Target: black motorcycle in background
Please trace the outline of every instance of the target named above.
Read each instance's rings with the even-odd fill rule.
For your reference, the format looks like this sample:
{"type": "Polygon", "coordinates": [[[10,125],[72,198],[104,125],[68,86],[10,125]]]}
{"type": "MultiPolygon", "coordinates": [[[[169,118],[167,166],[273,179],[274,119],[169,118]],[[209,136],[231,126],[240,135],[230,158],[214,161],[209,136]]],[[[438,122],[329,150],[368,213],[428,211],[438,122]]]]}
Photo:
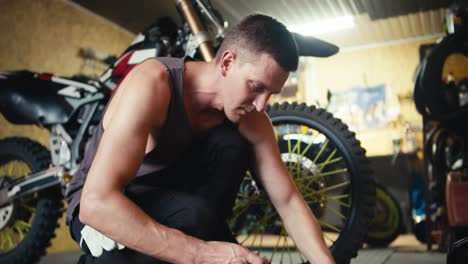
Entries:
{"type": "MultiPolygon", "coordinates": [[[[0,140],[0,263],[35,263],[44,255],[57,227],[57,222],[63,211],[63,191],[78,168],[88,141],[94,133],[113,90],[119,82],[135,65],[148,58],[163,56],[181,57],[186,55],[205,60],[212,59],[216,48],[222,41],[226,23],[209,2],[184,0],[176,1],[184,24],[179,28],[170,18],[161,18],[136,37],[135,41],[117,58],[110,57],[96,58],[108,64],[109,68],[97,79],[80,76],[68,78],[27,71],[12,71],[0,72],[0,112],[12,124],[31,124],[47,128],[51,132],[50,150],[30,139],[15,137],[0,140]]],[[[372,216],[375,197],[375,188],[365,151],[348,127],[323,109],[296,103],[281,103],[267,106],[266,111],[272,120],[283,160],[301,193],[320,222],[325,238],[337,263],[346,263],[355,256],[366,235],[369,222],[372,216]]],[[[288,236],[283,224],[264,191],[251,174],[247,173],[239,191],[230,224],[240,243],[248,248],[261,248],[263,253],[271,262],[294,263],[307,263],[305,259],[288,236]]],[[[301,56],[328,57],[338,52],[337,46],[312,38],[294,34],[301,56]]],[[[85,55],[99,57],[88,50],[84,50],[85,55]]]]}
{"type": "MultiPolygon", "coordinates": [[[[452,264],[465,263],[468,250],[468,222],[467,218],[454,219],[454,214],[465,210],[466,204],[466,189],[460,188],[456,192],[453,186],[466,184],[468,167],[468,125],[466,121],[468,116],[468,78],[466,71],[459,73],[456,79],[449,71],[444,77],[444,67],[449,57],[456,54],[465,60],[468,55],[468,5],[462,1],[455,1],[447,11],[445,27],[448,34],[435,44],[424,58],[418,68],[414,88],[414,99],[417,110],[423,116],[425,137],[424,147],[426,182],[426,208],[423,220],[416,225],[415,234],[419,240],[430,243],[435,239],[429,231],[435,229],[444,231],[449,230],[448,239],[442,235],[440,239],[439,248],[445,250],[451,244],[448,250],[447,263],[452,264]]],[[[456,67],[463,68],[458,63],[456,67]]]]}

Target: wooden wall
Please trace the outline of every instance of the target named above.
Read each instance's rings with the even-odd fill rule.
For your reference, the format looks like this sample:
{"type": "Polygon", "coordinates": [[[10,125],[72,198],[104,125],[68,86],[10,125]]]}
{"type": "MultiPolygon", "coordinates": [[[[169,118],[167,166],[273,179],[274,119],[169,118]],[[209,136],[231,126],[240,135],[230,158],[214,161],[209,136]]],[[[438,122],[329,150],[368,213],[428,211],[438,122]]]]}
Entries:
{"type": "MultiPolygon", "coordinates": [[[[321,102],[325,101],[327,88],[332,92],[342,91],[355,87],[364,87],[385,84],[386,90],[387,106],[399,108],[401,114],[400,118],[415,126],[423,125],[421,117],[417,112],[412,99],[413,85],[413,78],[416,68],[419,63],[419,46],[423,44],[432,43],[437,39],[428,39],[402,43],[391,43],[387,45],[342,51],[338,54],[328,58],[308,59],[309,76],[305,88],[310,89],[306,94],[306,102],[311,103],[317,101],[321,102]]],[[[392,153],[392,139],[400,136],[403,130],[398,124],[392,123],[387,128],[361,132],[357,135],[370,155],[387,155],[392,153]]]]}
{"type": "Polygon", "coordinates": [[[0,31],[3,35],[0,39],[0,70],[28,69],[33,71],[46,72],[67,76],[83,72],[83,60],[77,56],[80,47],[93,47],[112,54],[119,54],[126,48],[133,38],[132,34],[77,6],[67,1],[59,0],[42,0],[38,1],[18,0],[1,0],[0,25],[0,31]]]}
{"type": "MultiPolygon", "coordinates": [[[[338,91],[347,89],[358,86],[372,86],[382,84],[386,85],[388,97],[392,100],[397,99],[398,95],[410,95],[413,91],[413,78],[416,68],[419,63],[419,46],[428,43],[433,43],[436,39],[425,40],[379,47],[347,51],[346,50],[334,56],[324,59],[317,59],[316,65],[317,77],[317,84],[319,88],[329,89],[332,91],[338,91]]],[[[391,104],[398,102],[389,102],[391,104]]],[[[411,119],[416,118],[412,116],[411,119]]]]}

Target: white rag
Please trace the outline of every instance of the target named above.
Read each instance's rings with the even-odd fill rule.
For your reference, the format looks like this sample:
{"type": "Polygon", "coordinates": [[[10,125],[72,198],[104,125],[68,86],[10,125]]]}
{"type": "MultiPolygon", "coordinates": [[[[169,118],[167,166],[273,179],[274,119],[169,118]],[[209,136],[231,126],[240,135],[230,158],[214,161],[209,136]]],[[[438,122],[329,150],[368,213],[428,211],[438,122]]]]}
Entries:
{"type": "Polygon", "coordinates": [[[91,253],[94,257],[98,257],[102,255],[103,250],[110,251],[116,248],[120,250],[126,247],[119,243],[118,243],[107,237],[98,231],[87,225],[81,230],[81,235],[80,246],[82,249],[82,243],[84,240],[86,244],[91,253]]]}

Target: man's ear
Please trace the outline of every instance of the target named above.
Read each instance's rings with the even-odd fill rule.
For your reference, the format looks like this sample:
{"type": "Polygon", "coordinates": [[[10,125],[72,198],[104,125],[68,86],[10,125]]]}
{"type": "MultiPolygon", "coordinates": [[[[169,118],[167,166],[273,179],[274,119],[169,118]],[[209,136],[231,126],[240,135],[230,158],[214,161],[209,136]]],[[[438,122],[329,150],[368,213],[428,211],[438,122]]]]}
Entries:
{"type": "Polygon", "coordinates": [[[233,64],[236,60],[236,55],[233,51],[229,50],[227,50],[223,52],[220,62],[222,76],[226,76],[227,72],[232,68],[233,64]]]}

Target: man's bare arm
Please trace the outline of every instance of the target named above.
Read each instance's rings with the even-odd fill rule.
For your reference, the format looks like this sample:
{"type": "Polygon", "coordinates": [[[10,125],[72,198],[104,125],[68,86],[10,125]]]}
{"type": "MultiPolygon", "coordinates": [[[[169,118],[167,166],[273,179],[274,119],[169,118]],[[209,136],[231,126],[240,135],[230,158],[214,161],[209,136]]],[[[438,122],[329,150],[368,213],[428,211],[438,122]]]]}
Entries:
{"type": "Polygon", "coordinates": [[[240,127],[241,133],[253,144],[255,158],[256,170],[273,204],[280,215],[285,225],[286,229],[300,250],[311,263],[334,263],[329,250],[325,244],[321,230],[317,220],[297,189],[281,159],[280,152],[274,134],[271,122],[264,112],[259,112],[253,111],[242,120],[240,127]]]}

